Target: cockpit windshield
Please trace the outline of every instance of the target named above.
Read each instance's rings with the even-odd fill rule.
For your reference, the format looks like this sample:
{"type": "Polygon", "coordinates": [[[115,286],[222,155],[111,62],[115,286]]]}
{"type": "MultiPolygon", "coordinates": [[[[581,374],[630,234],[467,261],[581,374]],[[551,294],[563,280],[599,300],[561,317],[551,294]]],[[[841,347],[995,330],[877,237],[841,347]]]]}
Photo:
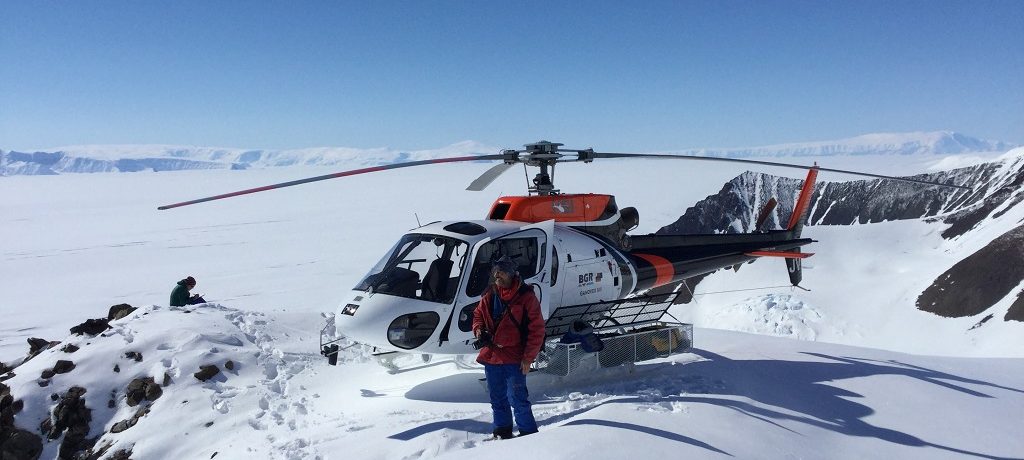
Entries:
{"type": "Polygon", "coordinates": [[[406,234],[355,288],[357,290],[448,304],[453,301],[465,263],[468,247],[466,242],[453,238],[435,235],[419,234],[406,234]]]}

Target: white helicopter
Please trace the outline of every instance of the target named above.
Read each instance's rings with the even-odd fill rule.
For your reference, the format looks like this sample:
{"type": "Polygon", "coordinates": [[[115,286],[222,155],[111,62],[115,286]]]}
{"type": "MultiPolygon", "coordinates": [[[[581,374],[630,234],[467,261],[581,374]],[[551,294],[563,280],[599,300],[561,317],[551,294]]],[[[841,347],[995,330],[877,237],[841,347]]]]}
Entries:
{"type": "Polygon", "coordinates": [[[425,355],[459,355],[475,352],[471,327],[473,311],[490,280],[490,265],[499,257],[509,257],[517,263],[522,280],[532,286],[540,301],[548,339],[562,336],[574,322],[582,321],[597,328],[641,327],[659,322],[678,294],[675,289],[683,280],[766,257],[785,259],[792,285],[798,286],[802,279],[801,260],[812,255],[799,249],[815,241],[800,235],[818,171],[828,171],[928,185],[968,189],[963,186],[844,170],[763,161],[677,155],[606,153],[561,148],[563,144],[541,141],[519,150],[504,150],[499,154],[424,160],[340,172],[162,206],[161,210],[334,178],[428,164],[476,161],[501,161],[470,184],[467,190],[480,191],[517,163],[540,168],[526,196],[502,196],[495,201],[485,219],[435,222],[407,232],[347,295],[335,314],[336,337],[321,338],[321,351],[334,365],[342,337],[385,353],[412,353],[425,355]],[[723,161],[809,170],[785,230],[761,230],[777,202],[770,200],[760,214],[753,234],[627,235],[640,222],[636,208],[619,208],[611,194],[561,194],[551,181],[557,162],[588,162],[607,158],[633,158],[723,161]]]}

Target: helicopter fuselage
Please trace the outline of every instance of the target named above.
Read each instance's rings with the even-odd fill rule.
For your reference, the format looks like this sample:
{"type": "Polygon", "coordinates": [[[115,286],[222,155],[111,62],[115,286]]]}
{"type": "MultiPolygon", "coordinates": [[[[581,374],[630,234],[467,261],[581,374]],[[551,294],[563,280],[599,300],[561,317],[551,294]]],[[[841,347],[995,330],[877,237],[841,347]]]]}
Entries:
{"type": "Polygon", "coordinates": [[[796,239],[782,231],[743,235],[704,235],[663,237],[651,236],[632,237],[638,247],[630,250],[603,236],[589,232],[581,224],[568,225],[550,220],[537,223],[490,219],[475,221],[437,222],[409,231],[346,297],[339,307],[334,319],[337,333],[359,343],[373,346],[382,351],[397,351],[430,354],[462,354],[474,352],[471,326],[475,307],[491,280],[490,264],[496,257],[507,256],[517,262],[522,280],[533,287],[545,318],[558,307],[587,304],[622,299],[635,293],[755,259],[754,251],[785,251],[810,243],[810,239],[796,239]]]}

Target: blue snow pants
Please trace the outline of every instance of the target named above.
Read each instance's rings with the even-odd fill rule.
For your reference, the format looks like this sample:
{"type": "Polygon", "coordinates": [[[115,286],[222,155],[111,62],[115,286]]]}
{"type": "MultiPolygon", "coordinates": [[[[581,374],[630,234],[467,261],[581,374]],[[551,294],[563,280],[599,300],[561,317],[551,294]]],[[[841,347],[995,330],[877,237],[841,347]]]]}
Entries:
{"type": "Polygon", "coordinates": [[[493,428],[511,428],[513,424],[513,413],[520,433],[532,433],[538,430],[532,411],[524,375],[519,364],[494,365],[484,364],[485,375],[493,414],[493,428]]]}

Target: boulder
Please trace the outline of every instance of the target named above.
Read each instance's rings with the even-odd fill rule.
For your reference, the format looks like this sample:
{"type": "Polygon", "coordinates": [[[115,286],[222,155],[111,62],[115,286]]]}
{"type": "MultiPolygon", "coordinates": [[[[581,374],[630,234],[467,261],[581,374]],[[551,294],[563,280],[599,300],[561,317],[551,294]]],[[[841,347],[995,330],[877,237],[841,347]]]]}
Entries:
{"type": "Polygon", "coordinates": [[[136,378],[129,383],[125,391],[126,395],[126,399],[129,406],[133,407],[144,401],[154,401],[162,395],[162,390],[152,377],[136,378]]]}
{"type": "Polygon", "coordinates": [[[128,304],[118,304],[110,307],[107,317],[108,321],[120,319],[130,314],[137,309],[128,304]]]}
{"type": "Polygon", "coordinates": [[[111,427],[111,433],[117,433],[122,432],[136,425],[139,420],[150,412],[150,405],[148,405],[139,408],[131,418],[117,422],[111,427]]]}
{"type": "Polygon", "coordinates": [[[52,347],[60,343],[59,341],[48,341],[44,339],[34,337],[27,339],[30,349],[28,354],[23,361],[28,361],[43,351],[52,347]]]}
{"type": "Polygon", "coordinates": [[[10,430],[4,430],[4,437],[0,439],[0,458],[7,460],[35,460],[39,458],[43,450],[43,446],[41,437],[28,431],[14,428],[10,430]]]}
{"type": "Polygon", "coordinates": [[[129,449],[120,449],[111,454],[106,460],[131,460],[130,455],[131,457],[132,451],[129,449]]]}
{"type": "Polygon", "coordinates": [[[55,372],[51,369],[47,369],[42,371],[40,378],[43,379],[48,379],[52,378],[55,374],[55,372]]]}
{"type": "Polygon", "coordinates": [[[40,338],[33,337],[27,339],[28,344],[30,348],[29,353],[30,355],[34,355],[43,350],[49,347],[50,341],[40,338]]]}
{"type": "Polygon", "coordinates": [[[170,385],[172,382],[171,376],[167,373],[165,372],[163,379],[162,385],[165,387],[170,385]]]}
{"type": "Polygon", "coordinates": [[[234,370],[235,364],[230,360],[229,360],[225,362],[225,368],[229,370],[234,370]]]}
{"type": "Polygon", "coordinates": [[[52,369],[54,373],[59,374],[63,374],[69,372],[75,368],[75,364],[69,360],[58,360],[55,364],[52,369]]]}
{"type": "Polygon", "coordinates": [[[194,373],[194,377],[201,381],[205,382],[214,376],[220,373],[219,368],[215,365],[210,364],[208,365],[204,365],[200,367],[200,371],[194,373]]]}
{"type": "Polygon", "coordinates": [[[65,346],[61,348],[61,352],[62,351],[66,353],[73,353],[81,349],[77,346],[72,344],[66,344],[65,346]]]}
{"type": "Polygon", "coordinates": [[[95,319],[89,319],[82,323],[71,328],[70,331],[73,334],[86,334],[94,336],[101,333],[110,328],[108,319],[104,318],[99,318],[95,319]]]}
{"type": "Polygon", "coordinates": [[[59,448],[58,457],[62,459],[72,459],[80,452],[91,448],[95,442],[95,439],[87,439],[91,417],[91,411],[86,405],[84,395],[87,390],[81,387],[75,386],[67,391],[53,410],[51,417],[43,421],[41,429],[49,439],[56,439],[63,434],[64,438],[59,448]]]}
{"type": "Polygon", "coordinates": [[[2,362],[0,362],[0,374],[4,374],[8,372],[12,369],[2,362]]]}
{"type": "Polygon", "coordinates": [[[125,353],[125,358],[131,359],[137,362],[141,362],[143,359],[143,357],[141,353],[134,351],[130,351],[125,353]]]}

